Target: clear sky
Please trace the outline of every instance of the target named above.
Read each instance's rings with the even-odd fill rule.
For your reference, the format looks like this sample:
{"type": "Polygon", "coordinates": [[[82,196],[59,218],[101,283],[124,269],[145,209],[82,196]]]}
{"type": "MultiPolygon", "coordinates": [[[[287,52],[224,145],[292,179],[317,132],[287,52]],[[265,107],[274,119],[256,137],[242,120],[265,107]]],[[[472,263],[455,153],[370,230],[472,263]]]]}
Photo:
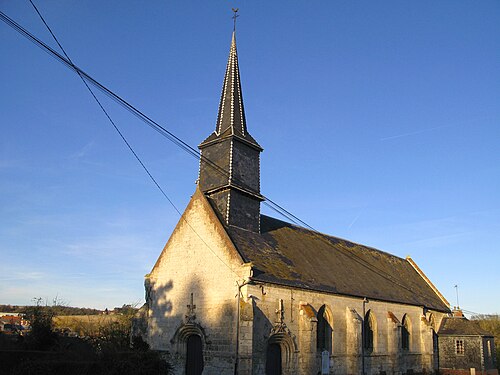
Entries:
{"type": "MultiPolygon", "coordinates": [[[[500,3],[496,1],[221,1],[35,1],[75,63],[194,147],[214,129],[232,28],[231,7],[239,7],[237,42],[248,129],[265,149],[261,159],[262,192],[320,231],[375,247],[402,257],[411,256],[453,305],[457,305],[454,285],[459,284],[460,306],[477,313],[500,313],[500,3]]],[[[71,305],[104,308],[143,301],[143,277],[152,268],[179,217],[154,186],[102,114],[77,76],[1,22],[0,107],[2,117],[0,144],[0,303],[29,304],[34,296],[51,299],[57,296],[71,305]]],[[[99,93],[115,121],[175,204],[183,210],[195,188],[198,162],[99,93]]],[[[53,43],[28,1],[1,1],[0,9],[55,48],[53,43]]]]}

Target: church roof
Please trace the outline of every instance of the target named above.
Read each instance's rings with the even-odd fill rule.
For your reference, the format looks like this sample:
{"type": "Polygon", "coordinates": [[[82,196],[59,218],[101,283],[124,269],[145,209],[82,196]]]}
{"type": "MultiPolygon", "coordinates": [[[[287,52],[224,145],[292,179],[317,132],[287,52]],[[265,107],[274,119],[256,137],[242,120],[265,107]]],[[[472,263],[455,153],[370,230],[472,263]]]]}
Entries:
{"type": "Polygon", "coordinates": [[[439,335],[462,336],[492,336],[492,334],[484,330],[475,322],[471,321],[464,317],[443,317],[438,333],[439,335]]]}
{"type": "Polygon", "coordinates": [[[233,31],[230,49],[223,85],[219,107],[216,128],[212,134],[199,145],[201,147],[214,141],[231,136],[235,136],[261,150],[261,148],[255,139],[248,133],[244,108],[236,44],[235,32],[233,31]]]}
{"type": "Polygon", "coordinates": [[[244,259],[253,264],[253,280],[318,291],[421,306],[441,311],[449,312],[449,307],[438,295],[424,278],[423,274],[419,274],[409,261],[373,248],[361,245],[300,227],[261,214],[261,233],[256,233],[231,226],[227,227],[227,231],[234,244],[244,259]]]}

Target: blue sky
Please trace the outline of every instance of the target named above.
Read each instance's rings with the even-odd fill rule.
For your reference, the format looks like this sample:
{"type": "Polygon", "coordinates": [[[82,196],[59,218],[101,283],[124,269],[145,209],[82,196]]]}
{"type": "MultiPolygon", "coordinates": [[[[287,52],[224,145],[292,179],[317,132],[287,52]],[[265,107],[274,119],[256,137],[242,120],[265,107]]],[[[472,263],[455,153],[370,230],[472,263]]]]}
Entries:
{"type": "MultiPolygon", "coordinates": [[[[216,1],[38,1],[38,7],[76,64],[194,147],[214,129],[232,28],[231,7],[239,7],[237,41],[248,129],[265,149],[261,160],[262,192],[320,231],[366,244],[402,257],[410,255],[454,306],[456,301],[454,284],[459,284],[460,305],[471,312],[500,313],[500,253],[497,248],[500,241],[500,105],[500,4],[496,1],[216,1]]],[[[0,62],[2,133],[0,144],[0,303],[29,304],[33,297],[60,298],[71,305],[103,308],[143,301],[143,276],[150,271],[179,217],[153,185],[97,107],[78,77],[2,23],[0,27],[2,50],[0,62]]],[[[198,167],[197,162],[105,97],[100,96],[116,122],[175,204],[183,210],[194,190],[198,167]]],[[[1,2],[0,9],[53,47],[54,43],[27,1],[1,2]]]]}

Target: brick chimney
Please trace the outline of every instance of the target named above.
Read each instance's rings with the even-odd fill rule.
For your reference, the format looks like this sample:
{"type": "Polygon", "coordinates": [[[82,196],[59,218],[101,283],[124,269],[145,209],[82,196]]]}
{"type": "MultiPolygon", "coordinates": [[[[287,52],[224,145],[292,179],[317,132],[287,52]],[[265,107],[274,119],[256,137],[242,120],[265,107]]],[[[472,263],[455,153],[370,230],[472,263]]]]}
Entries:
{"type": "Polygon", "coordinates": [[[462,311],[459,307],[454,307],[453,312],[452,310],[453,317],[459,318],[463,318],[465,317],[462,311]]]}

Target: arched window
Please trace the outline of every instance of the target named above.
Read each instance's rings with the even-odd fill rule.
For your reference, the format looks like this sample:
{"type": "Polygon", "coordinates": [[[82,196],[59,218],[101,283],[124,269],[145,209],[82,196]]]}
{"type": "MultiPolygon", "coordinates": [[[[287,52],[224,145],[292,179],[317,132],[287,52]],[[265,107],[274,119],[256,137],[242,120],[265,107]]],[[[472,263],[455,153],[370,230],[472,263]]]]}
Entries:
{"type": "Polygon", "coordinates": [[[436,354],[437,354],[438,350],[438,336],[436,332],[436,325],[434,315],[431,313],[430,312],[429,318],[429,322],[431,327],[432,335],[433,353],[436,354]]]}
{"type": "Polygon", "coordinates": [[[435,331],[436,329],[435,319],[434,314],[430,313],[429,313],[428,320],[431,328],[435,331]]]}
{"type": "Polygon", "coordinates": [[[327,350],[330,354],[332,351],[332,331],[333,333],[332,324],[332,315],[330,309],[324,304],[319,310],[317,316],[317,350],[320,352],[327,350]]]}
{"type": "Polygon", "coordinates": [[[408,317],[406,314],[403,316],[402,323],[401,342],[401,346],[403,350],[409,350],[410,348],[410,339],[411,325],[408,317]]]}
{"type": "Polygon", "coordinates": [[[370,309],[365,315],[363,325],[363,343],[365,351],[369,353],[373,352],[374,344],[374,339],[376,332],[376,326],[375,319],[370,309]]]}

